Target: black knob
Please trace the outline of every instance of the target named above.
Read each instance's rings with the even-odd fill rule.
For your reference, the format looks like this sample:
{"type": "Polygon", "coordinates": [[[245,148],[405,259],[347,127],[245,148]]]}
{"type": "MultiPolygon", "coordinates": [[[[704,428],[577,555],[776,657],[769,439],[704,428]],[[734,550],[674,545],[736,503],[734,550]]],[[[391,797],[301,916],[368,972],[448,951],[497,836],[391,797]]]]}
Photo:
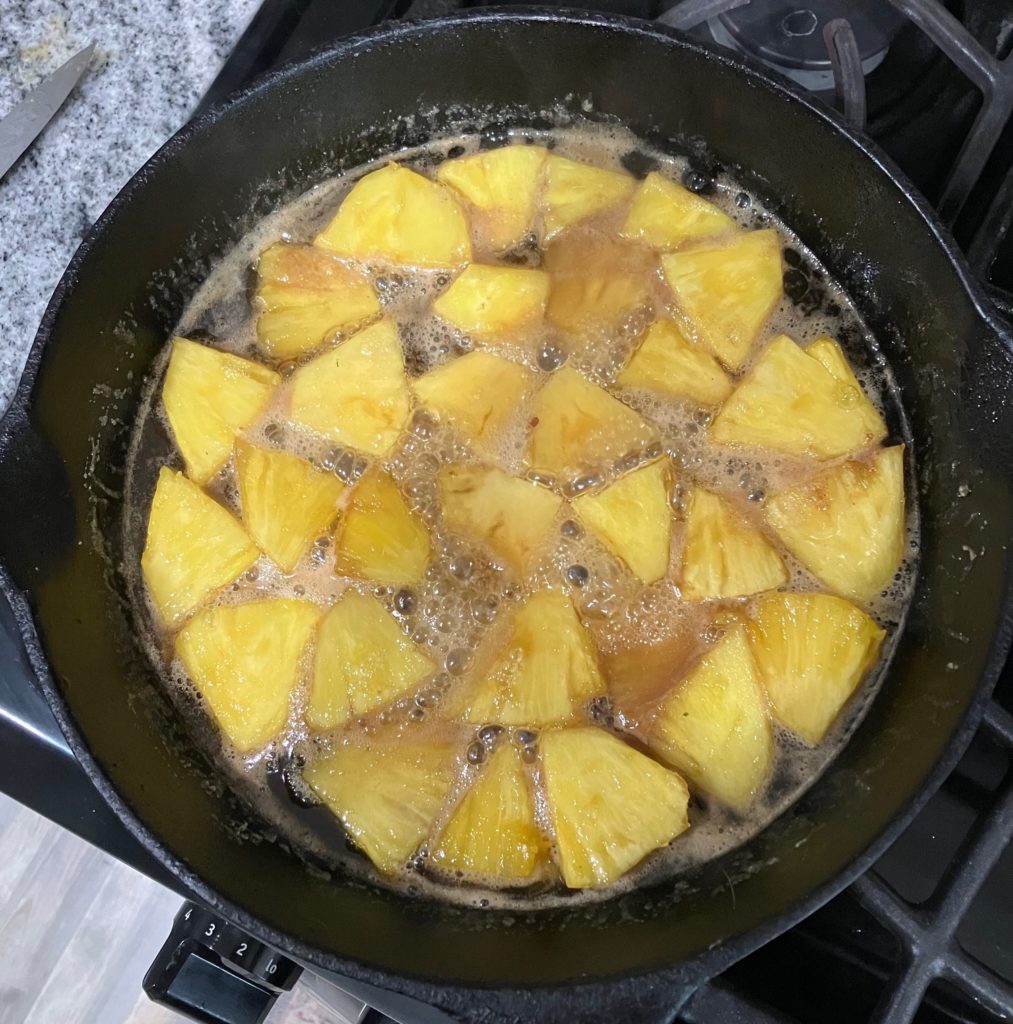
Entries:
{"type": "Polygon", "coordinates": [[[172,930],[145,976],[142,988],[150,998],[201,1024],[262,1024],[280,993],[293,986],[302,970],[295,963],[237,929],[198,904],[186,902],[176,916],[172,930]]]}

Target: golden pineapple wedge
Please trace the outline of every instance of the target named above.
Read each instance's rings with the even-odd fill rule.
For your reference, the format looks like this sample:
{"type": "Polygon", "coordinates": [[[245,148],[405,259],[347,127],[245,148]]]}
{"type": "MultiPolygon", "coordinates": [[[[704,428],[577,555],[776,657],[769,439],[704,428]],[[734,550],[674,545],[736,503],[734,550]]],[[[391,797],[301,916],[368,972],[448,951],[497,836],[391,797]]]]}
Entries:
{"type": "Polygon", "coordinates": [[[632,358],[616,379],[618,387],[647,390],[689,399],[696,404],[706,407],[721,404],[732,391],[732,384],[719,362],[701,345],[688,340],[676,324],[670,320],[659,320],[649,327],[632,358]]]}
{"type": "Polygon", "coordinates": [[[755,607],[749,629],[752,651],[776,718],[812,746],[819,743],[878,656],[885,634],[868,615],[844,599],[821,593],[764,595],[755,607]]]}
{"type": "Polygon", "coordinates": [[[743,627],[735,626],[720,639],[662,705],[650,731],[650,746],[703,790],[731,807],[745,809],[765,783],[773,756],[773,738],[765,696],[743,627]]]}
{"type": "Polygon", "coordinates": [[[335,442],[374,456],[385,456],[391,451],[409,416],[410,397],[397,328],[392,321],[382,320],[356,334],[297,369],[291,380],[290,420],[295,424],[335,442]]]}
{"type": "Polygon", "coordinates": [[[502,432],[515,416],[535,382],[535,374],[522,366],[485,351],[474,351],[433,369],[413,382],[415,393],[424,405],[446,419],[481,451],[492,454],[502,432]]]}
{"type": "Polygon", "coordinates": [[[602,886],[615,881],[652,851],[664,846],[689,827],[688,812],[689,791],[683,779],[609,733],[593,728],[578,728],[544,733],[539,744],[549,812],[555,831],[558,862],[565,884],[571,888],[602,886]]]}
{"type": "Polygon", "coordinates": [[[827,338],[816,342],[806,351],[784,334],[773,340],[724,405],[710,427],[710,438],[717,443],[761,446],[795,456],[827,459],[862,450],[878,443],[886,434],[886,427],[876,409],[862,391],[835,342],[827,338]]]}
{"type": "Polygon", "coordinates": [[[244,753],[262,748],[284,728],[289,716],[291,695],[302,675],[303,655],[319,619],[319,609],[309,602],[290,599],[266,599],[238,605],[214,607],[199,613],[178,633],[174,647],[189,676],[206,700],[219,726],[236,749],[244,753]]]}
{"type": "Polygon", "coordinates": [[[547,859],[547,841],[537,826],[531,783],[516,746],[504,742],[494,753],[456,809],[431,854],[431,863],[439,870],[495,881],[522,882],[530,878],[547,859]]]}
{"type": "Polygon", "coordinates": [[[599,492],[583,494],[573,500],[572,505],[579,519],[620,558],[643,583],[650,584],[664,577],[668,570],[671,527],[671,507],[669,501],[669,464],[664,460],[636,469],[599,492]]]}
{"type": "MultiPolygon", "coordinates": [[[[606,244],[584,232],[575,231],[564,234],[547,248],[543,265],[551,276],[551,288],[546,313],[550,322],[564,331],[578,336],[586,331],[602,327],[614,327],[623,319],[646,305],[650,299],[650,279],[657,269],[650,254],[620,241],[611,241],[606,244]]],[[[575,339],[571,338],[568,346],[573,348],[575,339]]]]}
{"type": "Polygon", "coordinates": [[[481,241],[497,252],[508,249],[520,242],[533,229],[540,178],[547,153],[544,147],[516,144],[445,161],[437,171],[437,180],[459,192],[476,209],[471,220],[481,241]]]}
{"type": "Polygon", "coordinates": [[[403,739],[371,740],[369,745],[346,745],[333,754],[309,763],[303,778],[343,823],[348,834],[382,873],[390,875],[403,868],[413,853],[425,841],[459,771],[452,745],[443,742],[403,739]]]}
{"type": "Polygon", "coordinates": [[[434,672],[437,666],[403,632],[390,613],[375,598],[348,590],[325,615],[319,629],[309,703],[306,715],[308,724],[315,729],[333,729],[379,708],[416,689],[422,680],[434,672]]]}
{"type": "Polygon", "coordinates": [[[344,199],[336,215],[316,239],[316,245],[340,255],[365,262],[388,261],[426,268],[448,268],[461,265],[472,257],[467,219],[453,193],[442,185],[393,162],[361,178],[344,199]]]}
{"type": "Polygon", "coordinates": [[[529,596],[514,614],[506,642],[495,650],[491,661],[461,695],[466,720],[476,723],[493,722],[505,725],[545,726],[569,721],[587,701],[605,692],[605,681],[599,669],[596,652],[568,596],[544,588],[529,596]]]}
{"type": "Polygon", "coordinates": [[[701,243],[661,257],[665,277],[675,296],[680,324],[691,338],[708,346],[727,367],[737,370],[745,360],[759,331],[782,295],[782,266],[780,241],[776,231],[766,229],[733,235],[730,239],[701,243]]]}
{"type": "Polygon", "coordinates": [[[335,570],[338,574],[387,584],[415,584],[421,580],[431,554],[431,545],[427,529],[421,520],[408,509],[394,480],[379,467],[373,466],[356,484],[335,535],[335,570]]]}
{"type": "Polygon", "coordinates": [[[656,249],[668,252],[688,241],[734,231],[737,227],[733,220],[712,203],[678,184],[663,177],[657,172],[650,172],[635,193],[626,219],[621,230],[622,237],[645,242],[656,249]]]}
{"type": "Polygon", "coordinates": [[[478,467],[456,464],[440,469],[438,480],[443,521],[449,529],[485,543],[497,557],[522,576],[533,569],[545,547],[554,521],[562,504],[562,499],[544,487],[530,481],[511,476],[497,467],[478,467]]]}
{"type": "Polygon", "coordinates": [[[748,523],[722,497],[698,487],[692,493],[688,503],[681,575],[681,593],[688,600],[724,599],[747,595],[781,586],[788,581],[788,573],[777,551],[758,528],[748,523]]]}
{"type": "Polygon", "coordinates": [[[544,315],[549,288],[549,277],[544,271],[513,267],[470,264],[433,305],[433,312],[474,338],[487,341],[502,335],[534,328],[540,325],[544,315]]]}
{"type": "Polygon", "coordinates": [[[173,338],[172,350],[162,392],[162,399],[173,435],[183,457],[189,477],[203,486],[231,456],[236,436],[260,416],[267,407],[281,378],[278,374],[255,362],[198,343],[185,338],[173,338]]]}
{"type": "Polygon", "coordinates": [[[262,310],[257,318],[257,336],[260,349],[269,357],[279,360],[295,359],[317,348],[340,330],[380,314],[380,306],[373,286],[367,278],[319,247],[278,242],[265,250],[259,257],[257,299],[262,310]]]}
{"type": "Polygon", "coordinates": [[[176,628],[209,596],[248,569],[259,558],[259,552],[237,520],[227,511],[182,474],[163,467],[160,471],[148,520],[146,542],[140,563],[147,589],[161,619],[170,630],[176,628]]]}
{"type": "Polygon", "coordinates": [[[337,513],[337,503],[345,487],[333,474],[319,471],[303,459],[284,451],[270,451],[239,440],[236,445],[236,465],[243,519],[250,536],[262,551],[286,573],[291,573],[313,540],[328,530],[337,513]]]}
{"type": "Polygon", "coordinates": [[[612,206],[629,197],[637,186],[635,180],[627,174],[596,167],[550,153],[545,163],[545,179],[541,200],[546,238],[550,238],[565,228],[612,206]]]}
{"type": "Polygon", "coordinates": [[[529,436],[526,452],[527,462],[532,468],[558,474],[592,469],[645,445],[656,437],[655,429],[636,412],[567,365],[552,375],[535,397],[532,418],[534,424],[529,436]]]}
{"type": "Polygon", "coordinates": [[[839,595],[862,603],[873,600],[890,582],[903,556],[905,540],[903,445],[880,450],[871,456],[834,465],[810,480],[769,497],[765,509],[766,519],[788,549],[819,579],[839,595]]]}

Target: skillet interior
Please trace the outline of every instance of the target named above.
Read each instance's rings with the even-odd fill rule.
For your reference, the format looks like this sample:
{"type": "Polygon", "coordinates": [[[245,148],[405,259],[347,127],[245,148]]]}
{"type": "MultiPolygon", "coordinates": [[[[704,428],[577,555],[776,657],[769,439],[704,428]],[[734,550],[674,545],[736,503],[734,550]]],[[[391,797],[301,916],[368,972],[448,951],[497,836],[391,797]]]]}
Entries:
{"type": "Polygon", "coordinates": [[[16,407],[5,422],[0,480],[0,544],[13,584],[27,592],[42,643],[29,642],[35,668],[96,781],[154,850],[239,923],[319,966],[428,997],[424,982],[517,987],[658,970],[701,956],[716,970],[845,883],[849,867],[910,809],[935,768],[946,768],[950,743],[994,674],[1009,627],[1006,544],[1011,507],[1010,343],[988,320],[962,266],[915,198],[836,124],[785,89],[714,54],[620,18],[565,18],[490,14],[381,30],[269,81],[180,134],[129,184],[79,253],[48,310],[18,403],[32,399],[27,430],[16,407]],[[576,913],[560,910],[527,917],[449,908],[316,878],[250,821],[181,734],[130,634],[116,561],[124,445],[145,371],[208,266],[266,212],[334,172],[458,125],[545,124],[548,111],[577,112],[583,99],[657,143],[720,161],[765,196],[852,295],[894,367],[913,425],[923,526],[921,575],[908,624],[881,695],[848,747],[805,798],[751,844],[679,881],[576,913]]]}

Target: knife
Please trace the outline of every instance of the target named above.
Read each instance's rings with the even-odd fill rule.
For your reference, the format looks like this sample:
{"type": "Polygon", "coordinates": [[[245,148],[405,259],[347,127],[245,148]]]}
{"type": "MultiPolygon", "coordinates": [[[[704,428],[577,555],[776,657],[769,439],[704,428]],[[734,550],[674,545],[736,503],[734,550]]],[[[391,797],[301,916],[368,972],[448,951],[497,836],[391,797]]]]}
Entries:
{"type": "Polygon", "coordinates": [[[67,61],[12,108],[0,122],[0,180],[27,149],[57,112],[85,72],[94,52],[94,42],[67,61]]]}

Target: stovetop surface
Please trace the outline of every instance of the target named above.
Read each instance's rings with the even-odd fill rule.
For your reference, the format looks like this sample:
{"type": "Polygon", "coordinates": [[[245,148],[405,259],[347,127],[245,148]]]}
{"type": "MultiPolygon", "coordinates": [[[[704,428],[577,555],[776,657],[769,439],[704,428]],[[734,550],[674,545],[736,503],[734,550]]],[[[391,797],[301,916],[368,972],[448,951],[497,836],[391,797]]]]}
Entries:
{"type": "MultiPolygon", "coordinates": [[[[910,921],[929,920],[939,901],[939,890],[957,891],[969,834],[1001,845],[1008,840],[1013,807],[1013,670],[1007,664],[987,722],[952,775],[904,833],[859,883],[704,987],[679,1018],[687,1024],[809,1022],[852,1024],[874,1018],[891,1021],[888,1001],[911,947],[910,921]],[[901,940],[896,935],[897,913],[902,917],[901,940]]],[[[0,601],[0,789],[165,884],[180,886],[125,830],[84,776],[34,685],[8,608],[0,601]]],[[[946,177],[978,106],[974,89],[910,23],[895,36],[889,54],[868,77],[868,130],[934,202],[940,198],[946,177]]],[[[479,0],[266,0],[201,105],[213,104],[262,73],[321,49],[341,36],[392,17],[431,15],[458,8],[492,6],[479,0]]],[[[977,980],[976,1001],[958,981],[933,980],[914,1018],[919,1024],[998,1021],[1013,1013],[1013,852],[1006,846],[955,926],[956,938],[977,980]]],[[[1013,129],[1003,137],[979,184],[953,224],[959,241],[971,246],[991,197],[1001,188],[1013,151],[1013,129]]],[[[978,0],[951,5],[981,44],[1003,56],[1013,29],[1013,3],[978,0]]],[[[571,0],[568,6],[655,18],[669,6],[668,0],[571,0]]],[[[992,284],[1013,293],[1013,238],[1007,237],[996,249],[988,271],[992,284]]]]}

